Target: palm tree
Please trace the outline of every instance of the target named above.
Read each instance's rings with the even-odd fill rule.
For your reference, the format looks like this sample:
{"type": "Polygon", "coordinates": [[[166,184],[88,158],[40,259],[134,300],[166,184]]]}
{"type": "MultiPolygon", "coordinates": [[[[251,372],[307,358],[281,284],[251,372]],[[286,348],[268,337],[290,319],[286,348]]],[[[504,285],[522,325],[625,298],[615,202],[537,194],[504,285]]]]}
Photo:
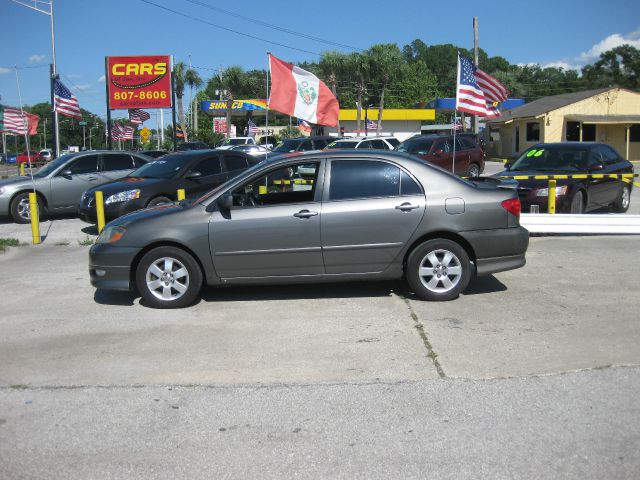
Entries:
{"type": "Polygon", "coordinates": [[[353,52],[347,58],[346,64],[345,66],[347,71],[356,78],[355,85],[355,90],[357,98],[357,135],[360,136],[363,99],[366,92],[366,88],[365,79],[368,73],[369,68],[366,53],[353,52]]]}
{"type": "Polygon", "coordinates": [[[377,80],[380,85],[380,97],[377,126],[376,130],[378,135],[380,134],[384,105],[384,98],[386,89],[390,82],[392,74],[398,70],[404,63],[402,53],[396,44],[379,44],[372,47],[368,50],[369,70],[373,79],[377,80]]]}
{"type": "Polygon", "coordinates": [[[230,66],[220,75],[219,79],[220,89],[224,91],[224,97],[226,101],[226,112],[227,134],[227,138],[230,137],[231,131],[231,115],[232,107],[235,96],[239,94],[247,88],[248,79],[243,70],[240,66],[230,66]]]}
{"type": "MultiPolygon", "coordinates": [[[[338,98],[337,93],[337,78],[344,72],[346,63],[347,62],[346,55],[336,51],[323,52],[320,59],[319,66],[321,72],[329,84],[332,92],[336,99],[338,98]]],[[[337,131],[340,132],[340,124],[338,120],[337,131]]]]}
{"type": "Polygon", "coordinates": [[[185,83],[185,78],[187,70],[188,70],[186,66],[183,62],[178,62],[174,67],[173,71],[175,90],[175,94],[177,98],[178,118],[181,129],[184,135],[184,142],[188,141],[188,136],[185,124],[185,120],[182,99],[184,95],[185,83]]]}
{"type": "Polygon", "coordinates": [[[194,86],[196,88],[200,87],[203,83],[203,81],[197,72],[191,68],[190,68],[185,71],[184,82],[190,87],[190,106],[191,120],[190,124],[192,130],[197,137],[197,125],[194,125],[194,118],[197,119],[197,115],[194,117],[193,90],[194,86]]]}

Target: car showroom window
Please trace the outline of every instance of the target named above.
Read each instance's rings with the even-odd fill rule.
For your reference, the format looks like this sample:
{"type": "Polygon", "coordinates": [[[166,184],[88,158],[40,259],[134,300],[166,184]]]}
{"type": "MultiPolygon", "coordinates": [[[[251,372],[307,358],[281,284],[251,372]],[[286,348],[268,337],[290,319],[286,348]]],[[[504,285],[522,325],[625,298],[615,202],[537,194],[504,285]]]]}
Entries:
{"type": "Polygon", "coordinates": [[[221,173],[220,159],[216,156],[212,156],[203,159],[198,162],[195,166],[191,168],[191,171],[198,171],[204,177],[221,173]]]}
{"type": "Polygon", "coordinates": [[[640,124],[632,124],[629,130],[629,142],[640,142],[640,124]]]}
{"type": "Polygon", "coordinates": [[[71,165],[69,169],[72,174],[84,174],[93,173],[97,172],[98,166],[98,155],[88,155],[82,157],[77,160],[71,165]]]}
{"type": "Polygon", "coordinates": [[[246,169],[248,165],[245,157],[234,155],[224,155],[224,159],[227,171],[233,171],[237,170],[246,169]]]}
{"type": "Polygon", "coordinates": [[[103,154],[102,159],[103,167],[105,171],[129,170],[133,169],[133,162],[131,156],[127,154],[117,154],[103,154]]]}
{"type": "Polygon", "coordinates": [[[398,196],[400,192],[400,168],[382,161],[375,161],[333,160],[331,164],[331,178],[329,200],[342,200],[362,198],[389,197],[398,196]]]}
{"type": "Polygon", "coordinates": [[[300,166],[287,166],[273,170],[238,187],[232,191],[233,205],[239,207],[254,207],[298,203],[308,203],[314,200],[315,189],[319,167],[319,163],[304,163],[305,177],[301,178],[298,174],[292,174],[300,166]]]}

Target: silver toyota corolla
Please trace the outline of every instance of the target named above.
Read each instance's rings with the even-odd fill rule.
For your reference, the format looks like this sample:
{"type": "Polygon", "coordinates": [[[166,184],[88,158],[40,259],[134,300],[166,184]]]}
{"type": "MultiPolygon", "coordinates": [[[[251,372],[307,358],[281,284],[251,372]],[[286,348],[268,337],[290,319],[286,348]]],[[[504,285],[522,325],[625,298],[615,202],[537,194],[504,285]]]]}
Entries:
{"type": "Polygon", "coordinates": [[[29,223],[30,213],[27,195],[35,190],[38,196],[40,214],[73,213],[77,211],[78,202],[83,192],[90,188],[125,176],[136,168],[153,159],[136,153],[111,151],[90,151],[63,155],[35,172],[32,179],[29,174],[0,181],[0,216],[10,216],[18,223],[29,223]]]}
{"type": "Polygon", "coordinates": [[[220,285],[330,281],[358,281],[366,279],[396,279],[404,276],[417,297],[428,300],[448,300],[457,297],[473,276],[523,267],[528,243],[528,231],[519,225],[520,204],[515,188],[494,179],[472,182],[461,179],[418,158],[393,152],[336,150],[283,155],[261,163],[194,202],[167,205],[131,213],[108,224],[91,249],[89,266],[91,283],[99,289],[130,290],[136,287],[147,304],[153,307],[168,308],[187,306],[196,299],[203,284],[220,285]],[[306,174],[300,175],[297,169],[302,166],[306,174]]]}

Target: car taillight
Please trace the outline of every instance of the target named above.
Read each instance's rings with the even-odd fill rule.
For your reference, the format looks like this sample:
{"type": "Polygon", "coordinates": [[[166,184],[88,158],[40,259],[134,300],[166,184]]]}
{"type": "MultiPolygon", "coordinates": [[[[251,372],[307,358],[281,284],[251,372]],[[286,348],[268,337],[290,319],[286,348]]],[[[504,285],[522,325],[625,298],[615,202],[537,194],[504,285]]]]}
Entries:
{"type": "Polygon", "coordinates": [[[510,213],[515,216],[519,218],[521,211],[521,204],[519,198],[514,198],[512,199],[508,199],[501,202],[501,206],[510,213]]]}

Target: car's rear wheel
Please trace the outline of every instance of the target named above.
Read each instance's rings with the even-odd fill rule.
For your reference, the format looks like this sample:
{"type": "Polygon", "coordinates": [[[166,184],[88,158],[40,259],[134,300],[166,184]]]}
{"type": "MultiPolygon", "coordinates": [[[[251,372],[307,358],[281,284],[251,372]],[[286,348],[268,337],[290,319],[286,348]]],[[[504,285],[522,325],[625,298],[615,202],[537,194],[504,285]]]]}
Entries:
{"type": "Polygon", "coordinates": [[[570,214],[580,214],[584,212],[584,200],[583,191],[579,189],[574,195],[571,201],[570,208],[570,214]]]}
{"type": "Polygon", "coordinates": [[[165,246],[155,248],[144,255],[138,265],[136,272],[136,286],[141,295],[150,306],[156,308],[180,308],[191,304],[199,293],[202,285],[203,278],[201,270],[198,264],[190,254],[183,250],[175,247],[165,246]]]}
{"type": "Polygon", "coordinates": [[[628,210],[630,203],[631,186],[623,183],[620,194],[616,201],[613,204],[613,210],[618,213],[624,213],[628,210]]]}
{"type": "Polygon", "coordinates": [[[447,239],[433,239],[419,245],[409,254],[405,275],[408,283],[414,293],[421,299],[433,301],[444,301],[457,298],[469,283],[471,274],[471,267],[468,253],[457,243],[447,239]]]}
{"type": "Polygon", "coordinates": [[[469,166],[468,172],[468,176],[471,177],[478,177],[480,174],[480,167],[479,165],[475,163],[471,163],[469,166]]]}
{"type": "Polygon", "coordinates": [[[166,204],[169,204],[173,202],[171,199],[165,196],[159,196],[152,199],[148,202],[147,207],[153,207],[166,204]]]}
{"type": "MultiPolygon", "coordinates": [[[[31,222],[31,215],[29,203],[29,194],[27,191],[16,196],[12,201],[10,207],[10,212],[13,219],[16,223],[25,224],[31,222]]],[[[39,218],[43,218],[43,210],[42,199],[38,197],[38,206],[39,218]]]]}

